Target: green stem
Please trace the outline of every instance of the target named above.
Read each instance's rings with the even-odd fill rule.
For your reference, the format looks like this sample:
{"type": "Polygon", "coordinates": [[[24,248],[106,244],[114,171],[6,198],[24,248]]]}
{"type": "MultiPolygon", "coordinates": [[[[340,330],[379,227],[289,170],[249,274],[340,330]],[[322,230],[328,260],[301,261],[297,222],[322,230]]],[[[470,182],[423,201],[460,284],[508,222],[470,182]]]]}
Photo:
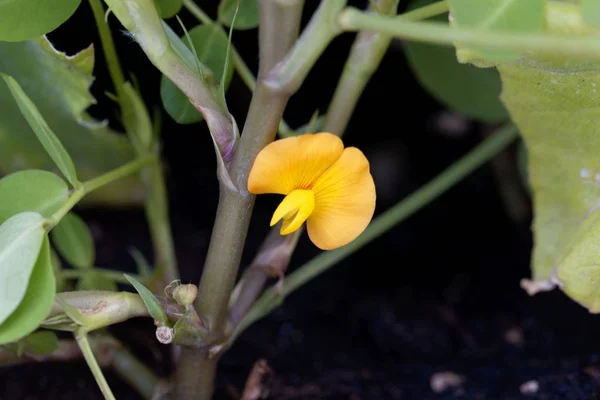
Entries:
{"type": "Polygon", "coordinates": [[[400,15],[402,18],[414,21],[427,19],[445,13],[449,11],[449,5],[447,1],[440,1],[435,3],[415,9],[400,15]]]}
{"type": "Polygon", "coordinates": [[[104,54],[111,78],[115,87],[116,93],[120,100],[122,96],[122,88],[125,82],[125,79],[122,71],[109,27],[105,17],[105,10],[101,0],[89,0],[99,34],[104,54]]]}
{"type": "MultiPolygon", "coordinates": [[[[355,109],[358,101],[367,84],[379,66],[388,48],[392,38],[390,35],[377,32],[370,32],[366,31],[358,34],[352,47],[351,52],[345,64],[343,72],[326,115],[323,127],[324,131],[333,133],[342,136],[355,109]]],[[[392,15],[396,14],[399,0],[379,0],[376,4],[379,12],[392,15]]]]}
{"type": "Polygon", "coordinates": [[[497,32],[457,27],[450,27],[445,24],[436,22],[414,22],[407,20],[401,16],[394,17],[365,13],[355,8],[349,7],[339,15],[339,23],[345,31],[360,31],[365,30],[383,32],[398,38],[451,46],[460,45],[479,47],[497,50],[528,51],[535,51],[556,56],[579,56],[589,58],[600,58],[600,41],[595,37],[576,37],[547,33],[529,33],[525,35],[521,33],[497,32]]]}
{"type": "Polygon", "coordinates": [[[101,187],[119,179],[123,178],[131,174],[152,163],[156,162],[157,158],[154,156],[146,156],[133,161],[93,179],[83,183],[80,187],[74,190],[69,198],[62,207],[46,220],[45,226],[49,230],[56,226],[65,215],[86,195],[101,187]]]}
{"type": "Polygon", "coordinates": [[[88,194],[97,189],[112,182],[132,174],[144,167],[157,162],[157,157],[153,155],[146,155],[148,156],[141,157],[137,159],[98,177],[83,183],[84,193],[88,194]]]}
{"type": "MultiPolygon", "coordinates": [[[[231,51],[232,58],[235,67],[241,78],[251,91],[254,91],[256,85],[256,81],[253,74],[235,47],[232,44],[231,51]]],[[[226,33],[222,26],[211,19],[209,15],[204,12],[193,0],[184,0],[183,3],[186,9],[200,21],[207,25],[214,25],[218,26],[226,33]]]]}
{"type": "Polygon", "coordinates": [[[294,0],[286,3],[278,1],[263,1],[261,5],[260,16],[259,44],[259,56],[260,62],[259,75],[259,79],[264,77],[278,63],[284,58],[298,37],[300,29],[300,17],[304,4],[304,0],[294,0]],[[272,21],[278,21],[274,24],[272,21]]]}
{"type": "Polygon", "coordinates": [[[111,353],[112,357],[111,362],[111,367],[133,388],[146,400],[152,399],[160,384],[159,379],[145,364],[141,362],[122,346],[115,346],[111,353]]]}
{"type": "Polygon", "coordinates": [[[84,357],[100,389],[106,400],[116,400],[110,388],[94,355],[89,343],[86,331],[75,333],[75,338],[84,357]]]}
{"type": "MultiPolygon", "coordinates": [[[[226,338],[229,299],[235,283],[254,203],[254,196],[247,191],[247,178],[254,159],[260,150],[274,139],[290,94],[280,92],[267,86],[262,78],[267,72],[262,64],[259,68],[260,79],[254,92],[242,134],[230,168],[231,176],[234,188],[221,182],[219,200],[216,218],[195,304],[196,310],[208,321],[210,332],[215,339],[215,344],[224,342],[226,338]]],[[[182,353],[177,365],[176,378],[176,399],[198,398],[203,400],[211,398],[218,359],[210,357],[207,349],[186,348],[182,353]]],[[[296,11],[295,19],[300,22],[301,12],[294,5],[296,1],[281,2],[274,0],[262,0],[260,4],[261,22],[259,29],[274,32],[295,33],[288,29],[276,29],[282,20],[265,18],[268,9],[274,6],[285,7],[293,7],[296,11]]],[[[281,35],[269,39],[291,44],[294,39],[281,35]]],[[[265,37],[259,33],[260,48],[272,43],[264,43],[265,37]]],[[[286,23],[291,23],[292,16],[288,15],[286,23]]],[[[278,52],[282,52],[282,46],[275,46],[278,52]]]]}
{"type": "MultiPolygon", "coordinates": [[[[125,277],[122,271],[111,270],[96,268],[89,269],[88,267],[84,269],[66,269],[61,270],[60,274],[60,278],[65,279],[78,279],[83,277],[91,271],[98,273],[109,279],[122,284],[130,285],[130,283],[125,277]]],[[[143,282],[145,278],[134,274],[128,274],[141,282],[143,282]]]]}
{"type": "MultiPolygon", "coordinates": [[[[379,66],[387,50],[392,39],[391,35],[380,32],[365,31],[359,33],[353,45],[349,58],[345,64],[343,72],[324,120],[323,131],[334,133],[341,136],[345,130],[354,111],[361,95],[369,81],[379,66]]],[[[408,20],[419,20],[429,18],[448,11],[448,5],[447,1],[441,1],[402,14],[398,17],[408,20]]],[[[383,15],[396,15],[398,0],[379,0],[376,4],[378,12],[383,15]]]]}
{"type": "Polygon", "coordinates": [[[361,248],[381,235],[425,206],[493,157],[518,137],[517,128],[512,125],[508,125],[498,130],[496,134],[486,139],[474,149],[428,183],[402,201],[373,220],[369,227],[356,240],[345,246],[336,250],[322,253],[298,269],[286,278],[282,292],[278,295],[273,288],[267,290],[258,300],[235,331],[232,340],[253,323],[266,315],[280,304],[283,298],[328,269],[338,262],[361,248]]]}
{"type": "Polygon", "coordinates": [[[274,67],[264,78],[266,85],[279,92],[291,94],[297,91],[317,60],[328,45],[342,30],[338,22],[340,13],[346,4],[346,0],[328,0],[321,3],[315,14],[316,18],[312,18],[303,32],[301,37],[285,58],[274,67]]]}
{"type": "Polygon", "coordinates": [[[88,332],[119,323],[135,317],[145,317],[149,315],[146,307],[140,296],[136,294],[128,292],[123,292],[99,291],[79,291],[58,293],[55,299],[50,312],[42,325],[46,328],[53,329],[55,318],[69,313],[71,309],[77,310],[82,327],[88,332]]]}
{"type": "MultiPolygon", "coordinates": [[[[251,71],[233,44],[231,46],[231,55],[235,68],[243,81],[252,93],[256,88],[256,79],[251,71]]],[[[192,0],[184,0],[183,3],[187,10],[199,20],[203,23],[209,25],[217,25],[224,31],[223,27],[221,25],[217,24],[192,0]]],[[[280,120],[279,131],[281,135],[289,134],[292,130],[284,120],[280,120]]]]}
{"type": "MultiPolygon", "coordinates": [[[[153,0],[105,0],[120,22],[129,30],[151,62],[181,90],[185,93],[194,107],[204,116],[214,141],[219,150],[219,154],[226,164],[230,161],[237,138],[233,129],[231,116],[220,102],[215,95],[216,87],[207,84],[201,79],[198,65],[191,50],[186,46],[166,23],[160,19],[153,0]]],[[[205,77],[210,74],[210,70],[202,71],[205,77]]]]}
{"type": "Polygon", "coordinates": [[[146,191],[146,203],[145,207],[146,217],[148,221],[155,255],[154,265],[162,270],[162,276],[166,284],[175,280],[179,279],[179,274],[168,208],[168,197],[163,172],[161,166],[161,162],[148,167],[142,171],[142,179],[144,183],[146,191]]]}
{"type": "Polygon", "coordinates": [[[185,347],[178,361],[177,368],[177,380],[174,389],[174,399],[181,400],[207,400],[212,399],[213,390],[216,373],[218,358],[212,358],[207,356],[205,349],[185,347]],[[190,379],[181,379],[182,376],[190,376],[190,379]]]}

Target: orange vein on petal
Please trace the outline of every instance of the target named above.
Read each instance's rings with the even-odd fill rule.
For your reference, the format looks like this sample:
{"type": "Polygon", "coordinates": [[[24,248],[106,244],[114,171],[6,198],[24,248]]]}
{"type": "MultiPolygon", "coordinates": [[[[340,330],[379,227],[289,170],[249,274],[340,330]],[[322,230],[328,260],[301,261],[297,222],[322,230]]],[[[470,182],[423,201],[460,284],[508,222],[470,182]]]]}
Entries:
{"type": "Polygon", "coordinates": [[[344,151],[343,143],[339,137],[329,133],[317,133],[315,134],[306,134],[274,141],[263,149],[256,158],[248,179],[248,190],[252,193],[257,194],[274,193],[286,195],[297,189],[310,189],[324,172],[339,159],[344,151]]]}
{"type": "Polygon", "coordinates": [[[374,214],[376,199],[375,185],[369,169],[369,162],[360,150],[354,147],[350,147],[345,149],[338,161],[327,170],[323,174],[312,187],[315,194],[315,208],[307,221],[307,231],[312,242],[318,247],[324,250],[330,250],[345,245],[352,241],[366,229],[374,214]]]}

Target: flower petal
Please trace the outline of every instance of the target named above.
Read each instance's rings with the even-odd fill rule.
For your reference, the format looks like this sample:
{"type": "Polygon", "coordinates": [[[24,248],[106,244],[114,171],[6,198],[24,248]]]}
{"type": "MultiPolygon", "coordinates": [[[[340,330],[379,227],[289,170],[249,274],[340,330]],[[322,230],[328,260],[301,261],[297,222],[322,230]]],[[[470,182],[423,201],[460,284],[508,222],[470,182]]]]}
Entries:
{"type": "Polygon", "coordinates": [[[258,194],[270,193],[287,194],[296,189],[309,189],[324,172],[339,159],[343,151],[343,144],[340,138],[330,133],[318,133],[314,134],[306,134],[274,141],[263,149],[256,158],[249,175],[248,184],[248,189],[251,193],[258,194]]]}
{"type": "Polygon", "coordinates": [[[371,220],[374,213],[376,198],[376,194],[374,182],[369,170],[369,162],[360,150],[354,147],[350,147],[345,149],[339,160],[319,178],[313,188],[315,195],[315,209],[307,221],[307,228],[310,239],[318,247],[324,250],[330,250],[348,244],[364,231],[371,220]]]}
{"type": "Polygon", "coordinates": [[[286,235],[298,230],[312,213],[315,207],[315,197],[312,190],[294,190],[288,195],[287,195],[274,213],[269,226],[273,226],[282,219],[284,220],[280,231],[280,235],[286,235]]]}

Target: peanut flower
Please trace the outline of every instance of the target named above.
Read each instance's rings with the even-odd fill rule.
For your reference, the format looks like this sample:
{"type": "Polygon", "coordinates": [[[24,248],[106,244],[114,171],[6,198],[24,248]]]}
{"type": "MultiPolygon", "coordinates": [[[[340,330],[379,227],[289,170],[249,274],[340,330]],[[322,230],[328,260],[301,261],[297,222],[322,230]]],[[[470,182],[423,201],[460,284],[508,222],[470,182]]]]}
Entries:
{"type": "Polygon", "coordinates": [[[286,235],[296,231],[306,221],[308,234],[312,242],[318,247],[324,250],[331,250],[349,243],[365,230],[374,213],[376,195],[374,182],[369,170],[369,162],[359,149],[352,147],[345,148],[340,138],[330,133],[323,132],[281,139],[271,143],[262,150],[254,161],[248,180],[248,190],[254,194],[281,194],[286,196],[273,214],[271,227],[283,219],[280,234],[286,235]]]}

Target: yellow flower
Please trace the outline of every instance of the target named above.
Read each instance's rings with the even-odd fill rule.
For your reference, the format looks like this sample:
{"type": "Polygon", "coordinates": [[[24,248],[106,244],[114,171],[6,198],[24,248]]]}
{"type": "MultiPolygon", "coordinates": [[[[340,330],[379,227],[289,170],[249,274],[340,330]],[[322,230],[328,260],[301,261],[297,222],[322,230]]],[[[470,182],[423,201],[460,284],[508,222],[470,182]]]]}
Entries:
{"type": "Polygon", "coordinates": [[[352,147],[345,148],[340,138],[330,133],[309,134],[277,140],[264,148],[257,157],[250,172],[247,189],[254,194],[274,193],[286,196],[276,210],[271,221],[271,227],[283,219],[280,234],[285,235],[294,232],[306,221],[308,234],[312,242],[318,247],[324,250],[330,250],[347,244],[352,241],[365,230],[373,216],[376,199],[375,185],[369,170],[369,162],[359,149],[352,147]]]}

